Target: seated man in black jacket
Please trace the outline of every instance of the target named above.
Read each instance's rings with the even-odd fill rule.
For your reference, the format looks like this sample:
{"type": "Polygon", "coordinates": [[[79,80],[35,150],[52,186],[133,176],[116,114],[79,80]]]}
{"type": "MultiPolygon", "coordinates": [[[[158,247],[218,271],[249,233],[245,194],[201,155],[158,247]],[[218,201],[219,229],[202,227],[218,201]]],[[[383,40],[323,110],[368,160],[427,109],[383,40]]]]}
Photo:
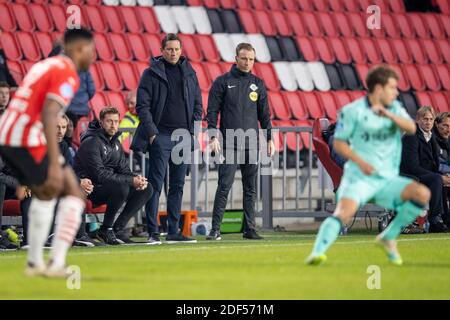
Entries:
{"type": "MultiPolygon", "coordinates": [[[[433,130],[433,134],[435,135],[438,147],[439,159],[440,164],[439,167],[439,172],[444,175],[450,176],[450,143],[449,139],[450,135],[450,112],[443,112],[436,117],[435,124],[433,130]]],[[[450,194],[450,185],[444,185],[443,192],[443,220],[447,227],[450,228],[450,217],[449,206],[448,202],[450,194]]]]}
{"type": "Polygon", "coordinates": [[[409,176],[413,176],[429,188],[431,192],[430,209],[428,220],[430,224],[430,232],[447,232],[448,230],[443,222],[442,217],[444,211],[443,206],[442,190],[444,185],[450,185],[450,177],[439,172],[439,157],[437,141],[432,131],[435,115],[434,110],[430,107],[426,106],[420,108],[417,112],[416,118],[418,129],[415,135],[407,136],[402,137],[403,145],[401,165],[401,173],[409,176]]]}
{"type": "Polygon", "coordinates": [[[119,124],[119,113],[117,109],[112,107],[107,107],[100,111],[100,120],[95,120],[89,124],[89,129],[81,138],[81,145],[75,157],[74,168],[79,178],[89,178],[94,186],[94,191],[87,197],[96,205],[107,203],[107,208],[102,226],[98,232],[98,238],[111,245],[116,245],[131,242],[128,235],[124,230],[128,222],[149,200],[154,190],[144,177],[132,173],[118,138],[122,133],[118,132],[119,124]],[[116,215],[124,203],[126,203],[124,209],[115,222],[114,221],[116,215]]]}

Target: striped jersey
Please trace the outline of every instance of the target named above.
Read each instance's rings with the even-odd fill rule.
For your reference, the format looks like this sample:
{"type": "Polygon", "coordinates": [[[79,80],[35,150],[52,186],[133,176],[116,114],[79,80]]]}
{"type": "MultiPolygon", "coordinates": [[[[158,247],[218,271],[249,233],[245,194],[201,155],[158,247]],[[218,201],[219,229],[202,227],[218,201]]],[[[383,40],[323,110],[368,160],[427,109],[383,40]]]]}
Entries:
{"type": "Polygon", "coordinates": [[[57,101],[64,110],[67,107],[73,97],[79,86],[79,79],[74,65],[70,58],[62,55],[46,59],[33,65],[30,70],[24,78],[20,86],[15,93],[8,107],[0,119],[0,146],[32,148],[46,146],[46,141],[41,120],[41,116],[46,98],[57,101]]]}

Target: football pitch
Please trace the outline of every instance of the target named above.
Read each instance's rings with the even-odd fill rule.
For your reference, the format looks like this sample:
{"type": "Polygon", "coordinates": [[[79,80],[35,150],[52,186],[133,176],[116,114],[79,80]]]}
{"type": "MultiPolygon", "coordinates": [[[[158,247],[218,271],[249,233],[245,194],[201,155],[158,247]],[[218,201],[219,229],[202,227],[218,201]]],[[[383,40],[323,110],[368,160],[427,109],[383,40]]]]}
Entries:
{"type": "Polygon", "coordinates": [[[404,265],[400,267],[390,265],[381,249],[374,245],[375,233],[355,232],[341,237],[328,253],[328,263],[319,267],[306,266],[302,263],[310,251],[314,240],[312,233],[281,232],[277,233],[262,233],[266,240],[255,242],[242,239],[242,235],[224,235],[224,240],[217,242],[207,242],[200,238],[197,244],[149,246],[129,246],[94,248],[75,248],[70,251],[68,263],[79,267],[81,272],[80,289],[69,289],[66,280],[27,278],[23,275],[26,251],[0,253],[0,299],[171,299],[180,300],[203,299],[272,299],[450,299],[450,234],[404,235],[399,238],[399,248],[404,260],[404,265]]]}

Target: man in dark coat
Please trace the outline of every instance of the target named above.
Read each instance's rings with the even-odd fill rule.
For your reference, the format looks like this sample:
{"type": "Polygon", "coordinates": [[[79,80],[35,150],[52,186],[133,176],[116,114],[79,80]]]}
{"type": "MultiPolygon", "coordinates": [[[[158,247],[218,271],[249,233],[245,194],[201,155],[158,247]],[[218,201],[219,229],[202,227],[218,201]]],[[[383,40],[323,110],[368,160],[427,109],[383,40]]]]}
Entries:
{"type": "Polygon", "coordinates": [[[181,42],[175,34],[168,34],[162,41],[161,51],[163,56],[153,58],[150,67],[144,71],[140,81],[137,93],[137,111],[140,122],[130,148],[136,152],[150,152],[148,180],[154,188],[154,193],[146,209],[149,238],[148,243],[154,245],[161,244],[157,219],[159,199],[166,172],[169,164],[169,188],[167,204],[168,218],[168,234],[166,239],[168,243],[191,242],[197,241],[186,237],[179,233],[179,225],[183,191],[187,166],[185,162],[175,164],[171,156],[171,152],[181,141],[172,141],[172,133],[177,129],[184,129],[189,138],[194,134],[194,122],[202,120],[202,101],[200,89],[195,71],[185,57],[181,57],[181,42]]]}

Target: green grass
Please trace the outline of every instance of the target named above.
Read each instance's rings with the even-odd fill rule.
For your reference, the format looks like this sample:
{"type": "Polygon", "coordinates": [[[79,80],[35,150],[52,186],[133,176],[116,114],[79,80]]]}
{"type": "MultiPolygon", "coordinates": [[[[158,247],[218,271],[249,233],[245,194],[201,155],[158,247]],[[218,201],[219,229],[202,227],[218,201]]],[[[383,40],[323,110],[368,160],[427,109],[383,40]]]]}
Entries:
{"type": "Polygon", "coordinates": [[[374,234],[354,233],[340,238],[328,253],[328,262],[320,267],[304,266],[303,261],[310,252],[314,238],[311,233],[266,233],[264,241],[257,242],[245,241],[238,235],[225,235],[223,241],[211,243],[200,238],[198,244],[180,245],[163,245],[158,247],[132,246],[97,248],[76,248],[71,250],[68,262],[81,268],[82,278],[80,291],[67,289],[65,280],[53,280],[38,278],[27,278],[22,275],[26,252],[0,253],[0,299],[221,299],[450,299],[450,235],[409,235],[400,237],[399,248],[404,260],[404,267],[390,266],[384,254],[373,242],[374,234]],[[369,290],[366,285],[369,275],[366,268],[371,265],[378,265],[381,269],[381,290],[369,290]]]}

